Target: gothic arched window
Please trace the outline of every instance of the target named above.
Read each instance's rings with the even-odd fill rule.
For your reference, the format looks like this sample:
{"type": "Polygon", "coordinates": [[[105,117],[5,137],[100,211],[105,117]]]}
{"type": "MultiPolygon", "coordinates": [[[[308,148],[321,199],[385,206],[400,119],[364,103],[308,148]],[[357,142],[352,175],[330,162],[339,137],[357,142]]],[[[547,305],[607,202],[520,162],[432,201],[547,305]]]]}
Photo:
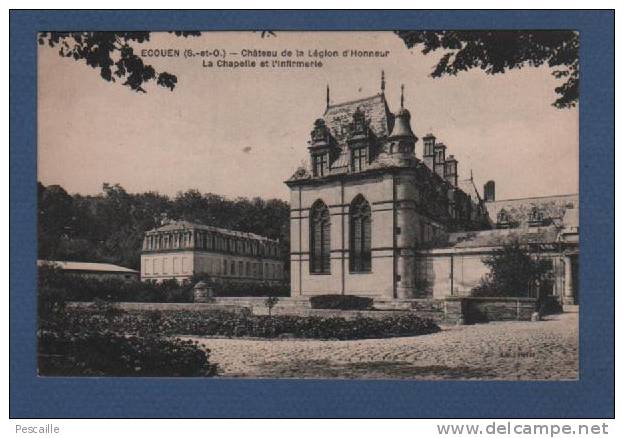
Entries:
{"type": "Polygon", "coordinates": [[[328,208],[322,201],[318,200],[312,207],[310,211],[310,273],[330,273],[330,217],[328,208]]]}
{"type": "Polygon", "coordinates": [[[352,201],[349,211],[350,229],[350,272],[371,272],[371,209],[369,204],[363,196],[359,195],[352,201]]]}

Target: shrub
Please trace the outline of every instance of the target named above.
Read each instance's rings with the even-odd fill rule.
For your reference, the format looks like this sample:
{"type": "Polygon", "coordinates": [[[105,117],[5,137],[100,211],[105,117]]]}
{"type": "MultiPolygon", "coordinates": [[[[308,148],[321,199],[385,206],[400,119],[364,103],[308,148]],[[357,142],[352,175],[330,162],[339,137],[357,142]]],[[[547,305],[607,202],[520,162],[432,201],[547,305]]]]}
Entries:
{"type": "Polygon", "coordinates": [[[90,310],[94,312],[100,313],[108,319],[112,319],[121,315],[125,313],[125,311],[117,306],[116,304],[99,298],[97,298],[91,303],[89,311],[90,310]]]}
{"type": "Polygon", "coordinates": [[[66,306],[67,298],[65,290],[60,288],[50,287],[41,287],[38,292],[38,309],[39,315],[46,317],[50,317],[55,314],[63,312],[66,306]]]}
{"type": "Polygon", "coordinates": [[[88,278],[77,275],[67,274],[56,268],[48,266],[41,266],[39,270],[38,282],[40,291],[46,288],[56,289],[63,291],[64,301],[93,301],[97,299],[107,301],[166,302],[192,302],[192,286],[190,282],[179,283],[175,280],[169,280],[158,284],[153,282],[126,281],[119,279],[104,279],[88,278]]]}
{"type": "Polygon", "coordinates": [[[173,279],[166,280],[160,283],[150,281],[146,282],[134,281],[130,282],[119,279],[103,279],[89,278],[64,273],[59,269],[53,266],[46,265],[39,268],[39,290],[47,294],[44,298],[52,298],[49,294],[54,290],[54,299],[65,301],[93,301],[97,299],[106,301],[123,302],[193,302],[193,286],[200,280],[207,282],[214,290],[217,296],[289,296],[290,292],[288,285],[284,284],[272,285],[266,282],[258,283],[245,282],[239,283],[216,282],[206,275],[199,275],[181,283],[173,279]]]}
{"type": "Polygon", "coordinates": [[[545,261],[534,259],[526,249],[522,247],[518,241],[512,241],[483,259],[483,263],[491,270],[482,280],[480,284],[471,291],[476,296],[493,296],[524,297],[529,296],[530,287],[547,271],[548,265],[545,261]]]}
{"type": "Polygon", "coordinates": [[[558,301],[556,297],[552,296],[545,296],[540,298],[537,302],[537,310],[540,315],[545,315],[561,313],[563,312],[563,308],[559,301],[558,301]]]}
{"type": "Polygon", "coordinates": [[[261,282],[237,281],[228,281],[214,278],[206,274],[194,275],[190,282],[194,285],[199,281],[203,281],[211,287],[217,297],[286,297],[290,295],[290,288],[288,283],[270,283],[265,281],[261,282]]]}
{"type": "Polygon", "coordinates": [[[71,309],[68,313],[69,319],[65,324],[71,332],[88,326],[93,331],[111,330],[115,332],[136,335],[154,334],[168,336],[180,335],[271,338],[286,334],[299,338],[332,339],[345,340],[349,339],[382,338],[401,336],[411,336],[438,332],[439,328],[432,320],[419,317],[413,314],[405,314],[380,318],[362,317],[348,320],[341,317],[324,317],[314,316],[308,317],[285,315],[265,316],[214,310],[208,312],[200,311],[165,310],[158,313],[141,311],[130,311],[119,317],[111,320],[98,313],[81,311],[77,309],[71,309]]]}
{"type": "Polygon", "coordinates": [[[78,309],[65,306],[66,290],[46,286],[39,289],[39,324],[38,333],[39,373],[43,375],[126,376],[210,376],[215,374],[215,365],[209,363],[209,350],[203,349],[191,342],[164,337],[167,325],[159,311],[144,312],[143,319],[139,325],[135,317],[122,310],[114,303],[99,298],[86,308],[78,309]]]}
{"type": "Polygon", "coordinates": [[[495,297],[500,295],[500,292],[496,288],[489,275],[486,275],[481,279],[479,284],[471,289],[471,296],[484,297],[495,297]]]}
{"type": "Polygon", "coordinates": [[[264,305],[267,307],[269,316],[271,316],[272,310],[275,305],[279,302],[279,298],[272,296],[270,297],[269,297],[264,301],[264,305]]]}
{"type": "Polygon", "coordinates": [[[153,336],[144,337],[119,335],[108,331],[89,331],[82,333],[41,331],[38,336],[39,346],[39,374],[51,376],[114,376],[118,377],[137,376],[150,376],[154,377],[169,376],[212,376],[216,374],[216,366],[208,362],[209,350],[199,348],[194,342],[177,339],[169,339],[153,336]]]}
{"type": "Polygon", "coordinates": [[[327,309],[350,310],[364,310],[372,308],[373,302],[372,298],[363,297],[352,295],[319,295],[310,297],[310,304],[313,309],[327,309]]]}

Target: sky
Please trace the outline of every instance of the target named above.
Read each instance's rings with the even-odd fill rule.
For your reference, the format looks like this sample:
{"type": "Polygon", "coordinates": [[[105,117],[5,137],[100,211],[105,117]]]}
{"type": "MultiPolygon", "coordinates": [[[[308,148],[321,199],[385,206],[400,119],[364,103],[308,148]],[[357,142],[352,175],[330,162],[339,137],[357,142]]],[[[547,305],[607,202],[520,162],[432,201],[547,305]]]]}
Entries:
{"type": "MultiPolygon", "coordinates": [[[[123,85],[104,81],[95,69],[58,55],[58,49],[38,46],[38,178],[44,185],[59,184],[71,193],[100,194],[104,182],[121,184],[128,192],[156,191],[170,196],[189,189],[220,194],[230,198],[255,197],[288,199],[288,189],[284,182],[308,156],[307,144],[314,121],[324,114],[327,84],[332,104],[378,94],[382,69],[387,80],[385,93],[391,111],[398,111],[401,83],[405,85],[405,107],[410,109],[412,129],[419,138],[431,131],[458,160],[460,178],[467,178],[472,170],[477,187],[495,179],[497,199],[578,193],[578,109],[555,109],[551,104],[557,97],[554,90],[561,82],[553,77],[548,67],[529,67],[492,76],[475,69],[452,77],[432,79],[429,75],[440,55],[424,55],[417,49],[407,49],[402,41],[391,32],[276,32],[276,37],[261,38],[258,32],[205,32],[198,38],[182,38],[166,33],[153,33],[150,41],[136,49],[219,49],[238,54],[243,50],[304,50],[343,50],[348,49],[389,51],[385,58],[324,58],[322,68],[300,69],[244,68],[206,68],[200,58],[145,58],[158,70],[176,74],[179,81],[173,92],[152,83],[146,86],[147,93],[138,93],[123,85]]],[[[416,155],[422,158],[422,140],[416,143],[416,155]]]]}

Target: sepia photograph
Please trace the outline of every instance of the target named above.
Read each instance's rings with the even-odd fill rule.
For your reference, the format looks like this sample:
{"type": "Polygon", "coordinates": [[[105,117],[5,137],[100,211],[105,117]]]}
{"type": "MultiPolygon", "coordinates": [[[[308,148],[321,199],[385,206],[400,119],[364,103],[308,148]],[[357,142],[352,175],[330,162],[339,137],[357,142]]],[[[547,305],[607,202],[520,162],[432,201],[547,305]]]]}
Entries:
{"type": "Polygon", "coordinates": [[[577,381],[579,377],[579,218],[579,33],[575,30],[485,30],[309,31],[278,30],[61,32],[40,30],[37,37],[37,367],[38,377],[186,377],[220,379],[311,379],[577,381]]]}

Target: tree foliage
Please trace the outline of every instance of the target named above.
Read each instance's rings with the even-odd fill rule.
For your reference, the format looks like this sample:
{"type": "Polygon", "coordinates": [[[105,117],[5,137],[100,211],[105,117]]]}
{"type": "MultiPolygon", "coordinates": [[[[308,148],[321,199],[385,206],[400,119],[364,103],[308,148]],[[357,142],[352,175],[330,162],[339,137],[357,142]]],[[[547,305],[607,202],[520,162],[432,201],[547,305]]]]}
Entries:
{"type": "Polygon", "coordinates": [[[553,105],[558,108],[567,108],[576,106],[579,98],[579,34],[574,31],[541,31],[508,30],[504,31],[395,31],[408,48],[421,47],[423,55],[438,51],[443,53],[431,74],[434,79],[446,75],[456,75],[460,72],[476,68],[483,70],[487,74],[499,74],[511,69],[518,69],[527,66],[537,67],[545,64],[553,69],[552,74],[557,78],[565,79],[562,84],[554,89],[558,96],[553,105]]]}
{"type": "Polygon", "coordinates": [[[265,200],[257,197],[252,199],[240,198],[233,200],[211,193],[202,194],[196,190],[181,192],[172,198],[153,192],[130,194],[121,185],[104,183],[102,193],[95,196],[70,195],[59,185],[44,186],[38,183],[38,254],[40,259],[85,261],[114,263],[133,268],[139,267],[144,232],[157,227],[163,214],[172,219],[186,220],[214,226],[258,234],[280,240],[282,254],[286,263],[289,252],[289,206],[286,202],[276,199],[265,200]]]}
{"type": "Polygon", "coordinates": [[[549,267],[545,261],[533,258],[529,252],[516,241],[512,241],[483,259],[483,263],[491,270],[482,280],[480,285],[472,290],[472,294],[478,296],[497,296],[524,297],[528,296],[532,286],[546,273],[549,267]]]}

